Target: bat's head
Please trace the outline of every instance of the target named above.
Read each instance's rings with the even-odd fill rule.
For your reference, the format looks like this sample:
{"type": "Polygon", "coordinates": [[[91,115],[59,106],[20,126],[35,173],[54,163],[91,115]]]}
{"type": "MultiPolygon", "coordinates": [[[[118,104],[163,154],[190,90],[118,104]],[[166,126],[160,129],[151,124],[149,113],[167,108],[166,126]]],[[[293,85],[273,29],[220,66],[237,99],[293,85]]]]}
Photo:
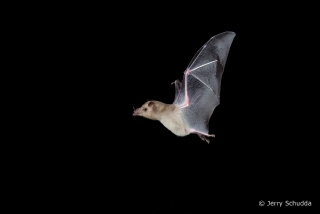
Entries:
{"type": "Polygon", "coordinates": [[[148,119],[156,120],[155,114],[156,110],[157,101],[148,101],[139,108],[135,109],[133,113],[133,116],[140,116],[144,117],[148,119]]]}

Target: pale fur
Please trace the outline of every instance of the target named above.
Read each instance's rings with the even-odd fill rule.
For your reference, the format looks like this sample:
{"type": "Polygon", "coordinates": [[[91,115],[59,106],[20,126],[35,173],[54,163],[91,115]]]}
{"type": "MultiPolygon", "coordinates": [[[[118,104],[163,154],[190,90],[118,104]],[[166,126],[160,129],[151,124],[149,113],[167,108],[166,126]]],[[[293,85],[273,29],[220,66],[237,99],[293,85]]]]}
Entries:
{"type": "Polygon", "coordinates": [[[181,108],[177,107],[172,104],[173,107],[171,108],[174,110],[163,111],[165,112],[161,113],[162,117],[161,116],[160,122],[169,130],[173,133],[178,136],[185,136],[190,134],[187,127],[184,126],[183,120],[181,116],[181,108]]]}
{"type": "Polygon", "coordinates": [[[167,104],[157,101],[148,101],[141,107],[135,110],[134,115],[136,116],[140,116],[153,120],[158,120],[169,130],[173,133],[178,136],[185,136],[190,134],[190,132],[188,128],[184,125],[183,119],[181,116],[181,108],[178,107],[173,104],[167,104]],[[153,103],[152,107],[149,106],[150,103],[153,103]],[[145,112],[144,109],[148,109],[145,112]]]}

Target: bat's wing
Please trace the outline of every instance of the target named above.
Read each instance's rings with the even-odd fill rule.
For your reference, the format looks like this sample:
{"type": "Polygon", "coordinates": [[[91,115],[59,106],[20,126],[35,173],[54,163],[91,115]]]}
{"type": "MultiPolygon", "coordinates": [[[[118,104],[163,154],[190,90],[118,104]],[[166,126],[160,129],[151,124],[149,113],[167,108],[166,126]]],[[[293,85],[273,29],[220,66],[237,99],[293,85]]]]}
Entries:
{"type": "Polygon", "coordinates": [[[182,83],[178,80],[177,80],[171,84],[175,83],[173,84],[175,84],[175,95],[174,104],[176,102],[180,95],[181,91],[182,83]]]}
{"type": "Polygon", "coordinates": [[[221,80],[230,47],[235,36],[235,32],[224,32],[213,37],[204,45],[200,48],[191,61],[184,73],[182,82],[177,81],[175,82],[176,88],[176,94],[174,104],[182,108],[182,115],[189,129],[190,130],[196,133],[208,136],[208,123],[213,111],[220,101],[220,94],[221,80]]]}

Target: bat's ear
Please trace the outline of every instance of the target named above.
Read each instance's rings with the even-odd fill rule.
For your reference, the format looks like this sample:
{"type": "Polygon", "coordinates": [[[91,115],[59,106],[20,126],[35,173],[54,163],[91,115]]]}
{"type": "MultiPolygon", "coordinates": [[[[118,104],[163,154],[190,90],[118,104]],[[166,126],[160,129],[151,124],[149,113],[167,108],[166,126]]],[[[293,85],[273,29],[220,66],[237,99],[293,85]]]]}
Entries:
{"type": "Polygon", "coordinates": [[[153,109],[154,105],[154,101],[153,103],[152,101],[148,103],[148,107],[152,109],[153,109]]]}

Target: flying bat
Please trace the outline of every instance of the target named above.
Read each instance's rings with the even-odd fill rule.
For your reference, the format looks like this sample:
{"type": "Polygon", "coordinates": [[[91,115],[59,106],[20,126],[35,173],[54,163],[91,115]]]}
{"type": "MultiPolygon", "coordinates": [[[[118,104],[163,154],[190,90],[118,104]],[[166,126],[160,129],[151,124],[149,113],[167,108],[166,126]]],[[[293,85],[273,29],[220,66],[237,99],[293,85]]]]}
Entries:
{"type": "Polygon", "coordinates": [[[167,104],[157,101],[152,100],[147,102],[133,112],[133,116],[141,116],[153,120],[158,120],[168,129],[177,136],[186,136],[190,134],[197,134],[200,138],[208,143],[210,142],[209,137],[214,137],[215,135],[209,133],[209,120],[215,108],[220,102],[221,81],[228,54],[233,40],[236,34],[233,32],[223,32],[213,37],[198,50],[184,72],[183,78],[181,82],[177,80],[171,84],[175,84],[175,98],[173,104],[167,104]]]}

